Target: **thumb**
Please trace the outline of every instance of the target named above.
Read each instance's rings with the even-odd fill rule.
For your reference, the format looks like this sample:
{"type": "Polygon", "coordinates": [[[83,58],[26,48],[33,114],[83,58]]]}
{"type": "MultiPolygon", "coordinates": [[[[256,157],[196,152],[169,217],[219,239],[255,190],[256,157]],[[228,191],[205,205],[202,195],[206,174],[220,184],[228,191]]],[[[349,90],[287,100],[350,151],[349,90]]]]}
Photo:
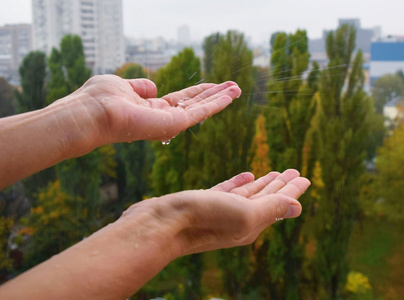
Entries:
{"type": "Polygon", "coordinates": [[[286,218],[293,218],[297,217],[301,214],[302,208],[300,202],[293,198],[286,196],[282,194],[271,194],[252,201],[257,203],[259,211],[260,209],[264,214],[265,222],[271,224],[278,220],[286,218]]]}
{"type": "Polygon", "coordinates": [[[128,80],[134,91],[135,92],[142,98],[156,98],[157,96],[157,88],[155,84],[155,83],[150,80],[141,78],[143,79],[130,79],[128,80]]]}

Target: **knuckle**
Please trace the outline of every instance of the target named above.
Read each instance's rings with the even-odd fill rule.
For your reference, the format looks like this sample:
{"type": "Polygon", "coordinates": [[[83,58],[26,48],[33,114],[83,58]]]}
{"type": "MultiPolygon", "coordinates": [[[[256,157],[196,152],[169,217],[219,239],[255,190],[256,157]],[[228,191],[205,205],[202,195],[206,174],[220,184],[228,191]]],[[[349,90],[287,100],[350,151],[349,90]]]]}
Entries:
{"type": "Polygon", "coordinates": [[[276,207],[275,212],[275,218],[283,218],[287,212],[288,209],[286,203],[285,205],[284,201],[280,201],[278,200],[275,207],[276,207]]]}

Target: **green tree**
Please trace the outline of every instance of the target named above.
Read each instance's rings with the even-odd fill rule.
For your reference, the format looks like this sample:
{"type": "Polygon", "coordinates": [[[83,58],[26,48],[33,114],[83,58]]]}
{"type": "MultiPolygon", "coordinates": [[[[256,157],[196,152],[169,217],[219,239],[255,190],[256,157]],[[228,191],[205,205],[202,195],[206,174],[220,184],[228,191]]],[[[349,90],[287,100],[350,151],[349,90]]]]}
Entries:
{"type": "Polygon", "coordinates": [[[70,159],[58,164],[56,168],[57,173],[57,177],[60,181],[61,187],[63,191],[75,199],[82,199],[81,203],[77,203],[77,206],[84,206],[87,210],[87,222],[88,234],[100,227],[102,219],[100,213],[100,188],[103,176],[116,177],[115,169],[116,165],[115,158],[115,150],[113,145],[106,145],[84,156],[73,159],[70,159]]]}
{"type": "Polygon", "coordinates": [[[73,92],[81,86],[91,75],[91,70],[86,67],[83,47],[82,42],[80,37],[75,35],[66,35],[62,40],[60,46],[60,50],[53,48],[50,56],[48,60],[48,65],[50,72],[50,79],[48,85],[48,92],[47,99],[50,103],[67,95],[73,92]]]}
{"type": "Polygon", "coordinates": [[[198,185],[204,187],[208,187],[213,185],[249,168],[248,163],[248,154],[254,131],[254,125],[255,115],[250,113],[252,103],[249,98],[249,95],[253,89],[254,85],[252,62],[252,52],[248,48],[244,39],[244,35],[235,31],[229,31],[226,35],[222,37],[212,57],[213,63],[211,72],[204,75],[210,82],[221,83],[230,80],[237,82],[243,92],[243,95],[222,112],[205,121],[200,127],[198,134],[199,140],[203,147],[198,147],[203,155],[203,165],[201,168],[201,181],[198,185]],[[217,168],[220,164],[222,168],[217,168]]]}
{"type": "Polygon", "coordinates": [[[143,141],[137,141],[130,143],[125,143],[115,144],[114,146],[116,153],[115,161],[116,163],[116,177],[118,188],[119,197],[121,201],[121,205],[118,214],[120,214],[126,207],[128,205],[142,200],[148,191],[147,180],[151,167],[149,163],[153,155],[149,142],[143,141]]]}
{"type": "Polygon", "coordinates": [[[121,67],[116,70],[115,74],[121,77],[122,78],[129,79],[142,78],[146,78],[147,76],[145,71],[141,65],[134,63],[126,63],[121,67]]]}
{"type": "Polygon", "coordinates": [[[258,106],[259,107],[264,106],[266,105],[268,100],[267,97],[267,89],[268,79],[269,79],[271,75],[270,73],[269,66],[267,67],[254,66],[253,68],[255,85],[250,98],[254,104],[258,106]]]}
{"type": "MultiPolygon", "coordinates": [[[[249,169],[248,157],[252,139],[254,135],[254,125],[255,115],[251,113],[252,102],[249,98],[254,86],[254,81],[252,63],[252,52],[248,48],[243,34],[235,31],[228,31],[225,35],[208,37],[204,44],[210,46],[209,53],[205,53],[205,59],[211,59],[211,68],[206,68],[207,63],[205,61],[205,77],[209,82],[220,83],[230,80],[237,82],[243,92],[241,98],[235,101],[224,111],[203,122],[197,135],[200,146],[191,153],[192,161],[196,165],[193,170],[194,177],[190,176],[198,187],[208,187],[233,176],[238,173],[249,169]],[[216,37],[220,37],[218,43],[216,37]]],[[[218,264],[222,272],[223,284],[229,297],[238,297],[245,291],[250,265],[250,246],[218,251],[218,264]]]]}
{"type": "MultiPolygon", "coordinates": [[[[190,151],[194,148],[198,146],[192,138],[192,130],[197,130],[197,126],[187,130],[176,137],[167,146],[157,142],[153,143],[154,155],[155,159],[153,164],[151,176],[151,184],[153,195],[160,195],[179,191],[184,189],[187,183],[187,176],[189,168],[192,163],[190,160],[190,151]]],[[[199,58],[195,56],[193,49],[186,48],[177,55],[173,57],[168,65],[158,71],[156,75],[156,84],[158,88],[158,96],[160,97],[166,94],[183,89],[196,84],[201,79],[201,66],[199,58]]],[[[183,286],[184,299],[199,299],[201,296],[201,280],[203,268],[202,257],[200,254],[194,254],[187,257],[184,257],[170,264],[163,273],[158,276],[155,281],[155,286],[162,286],[160,281],[166,278],[176,278],[177,282],[172,282],[171,287],[169,292],[178,293],[178,282],[183,286]]]]}
{"type": "Polygon", "coordinates": [[[8,239],[12,228],[14,223],[12,218],[6,218],[2,216],[0,218],[0,282],[2,282],[3,278],[2,273],[6,273],[12,269],[13,265],[13,261],[8,255],[8,239]]]}
{"type": "Polygon", "coordinates": [[[271,35],[269,43],[272,53],[274,51],[275,43],[278,35],[281,34],[285,34],[282,32],[279,31],[275,32],[271,35]]]}
{"type": "Polygon", "coordinates": [[[251,171],[257,178],[265,175],[270,171],[269,153],[268,155],[269,149],[267,139],[267,134],[265,128],[265,117],[261,114],[257,117],[256,124],[255,134],[254,136],[251,148],[252,157],[251,162],[251,171]]]}
{"type": "Polygon", "coordinates": [[[169,64],[164,67],[157,72],[156,77],[156,84],[158,88],[158,96],[160,97],[169,93],[180,90],[193,85],[200,81],[201,67],[199,58],[195,56],[194,51],[190,48],[185,48],[177,55],[172,58],[169,64]]]}
{"type": "Polygon", "coordinates": [[[14,114],[13,97],[13,89],[11,85],[9,85],[7,81],[2,77],[0,77],[0,118],[3,117],[9,116],[14,114]]]}
{"type": "MultiPolygon", "coordinates": [[[[187,179],[186,173],[190,165],[190,160],[189,156],[192,147],[194,147],[191,131],[197,130],[198,125],[196,127],[189,129],[171,141],[170,145],[166,147],[158,143],[154,144],[155,154],[155,161],[153,165],[152,178],[152,185],[154,193],[158,195],[175,192],[184,189],[187,179]]],[[[199,58],[196,57],[192,49],[186,48],[176,56],[172,58],[171,62],[165,67],[159,70],[156,76],[156,83],[160,96],[176,91],[180,90],[193,85],[199,81],[201,76],[201,67],[199,58]]]]}
{"type": "Polygon", "coordinates": [[[222,37],[220,33],[214,33],[204,39],[203,46],[204,53],[203,66],[204,74],[210,74],[212,70],[213,64],[213,57],[218,48],[219,43],[222,37]]]}
{"type": "Polygon", "coordinates": [[[20,79],[21,83],[21,92],[17,91],[16,95],[18,111],[20,113],[39,109],[45,107],[46,103],[46,91],[45,87],[46,75],[46,57],[44,53],[39,51],[29,52],[22,62],[19,68],[20,79]]]}
{"type": "Polygon", "coordinates": [[[379,114],[383,114],[383,106],[387,103],[394,99],[401,100],[404,96],[404,82],[399,74],[388,74],[379,78],[373,83],[372,92],[372,96],[375,102],[376,112],[379,114]]]}
{"type": "Polygon", "coordinates": [[[404,208],[402,202],[404,195],[404,187],[402,183],[402,179],[404,175],[404,123],[400,123],[397,128],[393,131],[392,135],[386,138],[382,147],[378,149],[378,153],[376,161],[377,174],[373,176],[373,181],[371,187],[371,192],[368,193],[368,198],[367,203],[369,208],[378,215],[386,216],[391,221],[395,222],[404,221],[404,208]]]}
{"type": "Polygon", "coordinates": [[[346,258],[352,227],[359,210],[359,181],[364,172],[364,164],[366,145],[366,141],[370,133],[370,123],[374,111],[372,101],[363,90],[364,78],[362,67],[362,53],[358,51],[352,63],[351,59],[355,46],[355,31],[353,27],[344,24],[337,31],[328,33],[326,44],[327,53],[329,60],[328,67],[321,72],[319,93],[318,138],[318,159],[321,169],[321,180],[324,186],[319,190],[320,197],[316,214],[316,225],[315,229],[316,243],[316,273],[320,288],[319,298],[337,299],[347,277],[349,267],[346,258]]]}
{"type": "Polygon", "coordinates": [[[404,82],[404,71],[403,70],[399,70],[396,74],[400,77],[403,82],[404,82]]]}
{"type": "MultiPolygon", "coordinates": [[[[269,105],[263,111],[266,118],[266,126],[268,137],[270,168],[279,172],[292,167],[302,171],[304,164],[304,147],[307,142],[307,137],[316,108],[314,98],[317,88],[318,66],[314,64],[307,80],[303,80],[303,74],[307,72],[309,65],[308,39],[305,31],[299,30],[294,34],[287,34],[278,32],[272,46],[272,52],[270,65],[272,77],[268,84],[269,105]]],[[[268,258],[256,258],[261,264],[265,263],[270,276],[270,282],[261,282],[265,286],[270,286],[271,299],[297,299],[301,298],[302,267],[305,247],[301,233],[305,219],[305,210],[299,218],[279,222],[273,226],[272,234],[266,236],[261,246],[268,251],[258,251],[261,255],[265,254],[268,258]]],[[[308,167],[306,162],[305,176],[311,178],[312,166],[308,167]]],[[[301,202],[304,207],[309,205],[308,197],[302,197],[301,202]]],[[[262,265],[257,270],[263,270],[262,265]]],[[[267,278],[258,275],[255,277],[267,278]]]]}
{"type": "Polygon", "coordinates": [[[73,197],[67,194],[61,190],[60,181],[52,182],[45,188],[39,192],[36,201],[37,205],[31,209],[31,213],[26,223],[25,232],[32,234],[32,241],[26,251],[26,255],[24,259],[25,268],[30,268],[58,253],[84,238],[88,231],[85,227],[86,209],[81,198],[74,199],[73,197]]]}

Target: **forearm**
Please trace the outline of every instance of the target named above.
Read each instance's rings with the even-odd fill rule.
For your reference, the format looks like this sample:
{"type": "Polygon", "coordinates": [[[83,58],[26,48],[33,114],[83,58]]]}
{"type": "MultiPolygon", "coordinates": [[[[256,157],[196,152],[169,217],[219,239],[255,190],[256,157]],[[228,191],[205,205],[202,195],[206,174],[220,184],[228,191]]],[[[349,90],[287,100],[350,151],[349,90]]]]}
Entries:
{"type": "Polygon", "coordinates": [[[118,221],[108,226],[74,246],[14,279],[0,287],[0,299],[101,299],[125,299],[132,295],[171,261],[176,258],[187,254],[251,244],[263,230],[281,218],[295,218],[301,213],[301,207],[297,199],[306,190],[310,183],[307,179],[300,177],[296,170],[287,170],[281,174],[273,172],[253,182],[250,173],[241,174],[209,190],[187,191],[172,194],[139,202],[129,208],[118,221]]]}
{"type": "Polygon", "coordinates": [[[126,299],[132,295],[171,261],[177,257],[179,252],[176,243],[176,236],[181,229],[178,220],[182,218],[175,212],[171,213],[173,223],[167,224],[164,218],[157,219],[155,210],[150,210],[142,208],[129,218],[123,218],[108,226],[81,242],[5,284],[0,290],[1,299],[83,299],[126,299]]]}
{"type": "MultiPolygon", "coordinates": [[[[69,96],[43,109],[18,115],[0,119],[0,190],[5,187],[34,173],[49,167],[63,160],[89,152],[100,144],[98,129],[98,120],[92,120],[95,111],[102,109],[93,101],[84,101],[78,96],[69,96]]],[[[102,116],[102,112],[98,115],[102,116]]]]}

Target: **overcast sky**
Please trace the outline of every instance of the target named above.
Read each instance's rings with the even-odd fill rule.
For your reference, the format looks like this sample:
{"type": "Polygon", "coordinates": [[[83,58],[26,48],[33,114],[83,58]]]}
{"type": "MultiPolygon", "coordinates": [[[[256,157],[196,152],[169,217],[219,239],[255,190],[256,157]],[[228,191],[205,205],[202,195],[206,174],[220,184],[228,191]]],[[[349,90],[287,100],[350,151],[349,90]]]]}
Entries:
{"type": "MultiPolygon", "coordinates": [[[[225,32],[230,29],[236,29],[248,36],[256,43],[267,42],[271,33],[278,31],[292,32],[299,28],[306,29],[310,38],[317,38],[321,36],[323,29],[336,29],[339,18],[360,18],[362,28],[372,28],[376,26],[381,26],[383,34],[404,35],[404,0],[204,0],[200,1],[184,0],[123,0],[124,32],[126,36],[149,38],[160,36],[170,39],[176,39],[178,27],[187,24],[190,29],[192,39],[201,39],[213,32],[225,32]]],[[[0,25],[18,23],[32,22],[31,0],[0,0],[0,25]]]]}

